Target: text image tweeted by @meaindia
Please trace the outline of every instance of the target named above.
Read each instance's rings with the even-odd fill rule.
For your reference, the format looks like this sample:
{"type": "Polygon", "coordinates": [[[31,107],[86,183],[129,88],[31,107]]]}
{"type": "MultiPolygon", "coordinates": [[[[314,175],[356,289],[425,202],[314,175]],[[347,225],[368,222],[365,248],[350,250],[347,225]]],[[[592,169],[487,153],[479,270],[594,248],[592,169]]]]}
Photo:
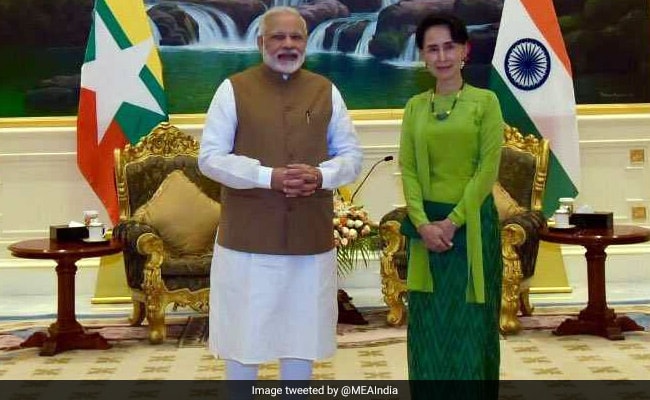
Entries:
{"type": "Polygon", "coordinates": [[[290,385],[281,383],[277,386],[261,386],[251,385],[251,394],[255,396],[269,396],[269,398],[286,395],[301,395],[318,396],[318,398],[347,398],[362,399],[362,396],[373,396],[372,399],[399,399],[400,391],[397,386],[389,384],[377,384],[373,385],[367,384],[347,384],[336,385],[324,384],[302,385],[290,385]]]}

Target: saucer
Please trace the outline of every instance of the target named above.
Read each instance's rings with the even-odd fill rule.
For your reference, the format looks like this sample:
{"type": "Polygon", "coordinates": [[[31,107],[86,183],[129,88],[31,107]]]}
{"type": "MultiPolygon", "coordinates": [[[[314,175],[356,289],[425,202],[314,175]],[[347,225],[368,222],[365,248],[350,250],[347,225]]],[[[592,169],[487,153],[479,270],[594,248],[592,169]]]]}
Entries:
{"type": "Polygon", "coordinates": [[[570,224],[566,225],[557,225],[549,226],[550,229],[554,229],[563,230],[572,229],[576,227],[577,226],[573,224],[570,224]]]}
{"type": "Polygon", "coordinates": [[[108,242],[109,240],[110,239],[104,238],[97,239],[83,238],[82,241],[86,243],[99,243],[108,242]]]}

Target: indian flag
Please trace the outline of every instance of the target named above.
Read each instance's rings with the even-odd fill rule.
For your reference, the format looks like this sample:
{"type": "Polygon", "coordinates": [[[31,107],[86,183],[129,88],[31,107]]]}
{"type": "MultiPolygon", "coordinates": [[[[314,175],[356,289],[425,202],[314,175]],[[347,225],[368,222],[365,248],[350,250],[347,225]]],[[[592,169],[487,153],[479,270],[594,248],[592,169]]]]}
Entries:
{"type": "Polygon", "coordinates": [[[81,87],[77,126],[77,162],[80,170],[104,205],[113,222],[117,222],[119,215],[114,177],[113,151],[129,142],[135,143],[159,123],[168,120],[162,76],[162,66],[153,39],[143,1],[131,0],[96,0],[93,15],[93,25],[90,32],[84,63],[81,69],[81,87]]]}
{"type": "Polygon", "coordinates": [[[532,133],[549,140],[551,152],[544,202],[545,213],[550,214],[557,206],[559,197],[573,197],[577,194],[580,176],[579,139],[577,127],[575,101],[570,62],[561,33],[552,0],[505,0],[492,65],[490,87],[498,96],[506,123],[519,129],[524,134],[532,133]]]}

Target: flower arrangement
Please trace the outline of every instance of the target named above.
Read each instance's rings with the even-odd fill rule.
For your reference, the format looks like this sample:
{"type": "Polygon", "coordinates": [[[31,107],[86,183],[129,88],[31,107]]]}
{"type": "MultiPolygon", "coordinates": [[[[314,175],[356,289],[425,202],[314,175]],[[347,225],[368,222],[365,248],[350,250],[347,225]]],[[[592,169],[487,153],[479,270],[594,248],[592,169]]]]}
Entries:
{"type": "Polygon", "coordinates": [[[337,251],[338,271],[340,275],[344,275],[352,271],[360,257],[366,266],[370,255],[378,249],[378,233],[376,225],[371,222],[367,212],[362,206],[350,204],[337,196],[335,196],[334,201],[333,231],[335,244],[337,251]]]}

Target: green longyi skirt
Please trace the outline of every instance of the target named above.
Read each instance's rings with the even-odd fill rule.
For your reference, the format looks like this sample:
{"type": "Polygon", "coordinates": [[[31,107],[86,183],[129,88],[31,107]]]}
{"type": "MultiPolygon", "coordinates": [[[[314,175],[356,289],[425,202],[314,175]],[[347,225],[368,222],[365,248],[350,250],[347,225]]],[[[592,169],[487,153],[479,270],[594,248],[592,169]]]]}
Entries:
{"type": "MultiPolygon", "coordinates": [[[[453,240],[455,247],[444,253],[429,252],[429,265],[434,284],[434,293],[408,291],[408,356],[409,380],[439,380],[456,381],[465,380],[498,381],[500,358],[498,325],[501,295],[502,261],[499,222],[492,195],[486,198],[481,208],[481,229],[483,248],[483,262],[485,289],[485,304],[467,303],[465,295],[468,282],[468,269],[466,237],[466,230],[464,226],[458,229],[453,240]]],[[[427,202],[426,209],[430,220],[443,220],[453,210],[454,204],[427,202]]],[[[467,389],[481,398],[489,398],[496,395],[494,382],[482,388],[475,385],[457,385],[467,389]]],[[[434,398],[431,388],[427,385],[424,398],[434,398]]],[[[476,396],[467,394],[470,399],[476,396]]]]}

